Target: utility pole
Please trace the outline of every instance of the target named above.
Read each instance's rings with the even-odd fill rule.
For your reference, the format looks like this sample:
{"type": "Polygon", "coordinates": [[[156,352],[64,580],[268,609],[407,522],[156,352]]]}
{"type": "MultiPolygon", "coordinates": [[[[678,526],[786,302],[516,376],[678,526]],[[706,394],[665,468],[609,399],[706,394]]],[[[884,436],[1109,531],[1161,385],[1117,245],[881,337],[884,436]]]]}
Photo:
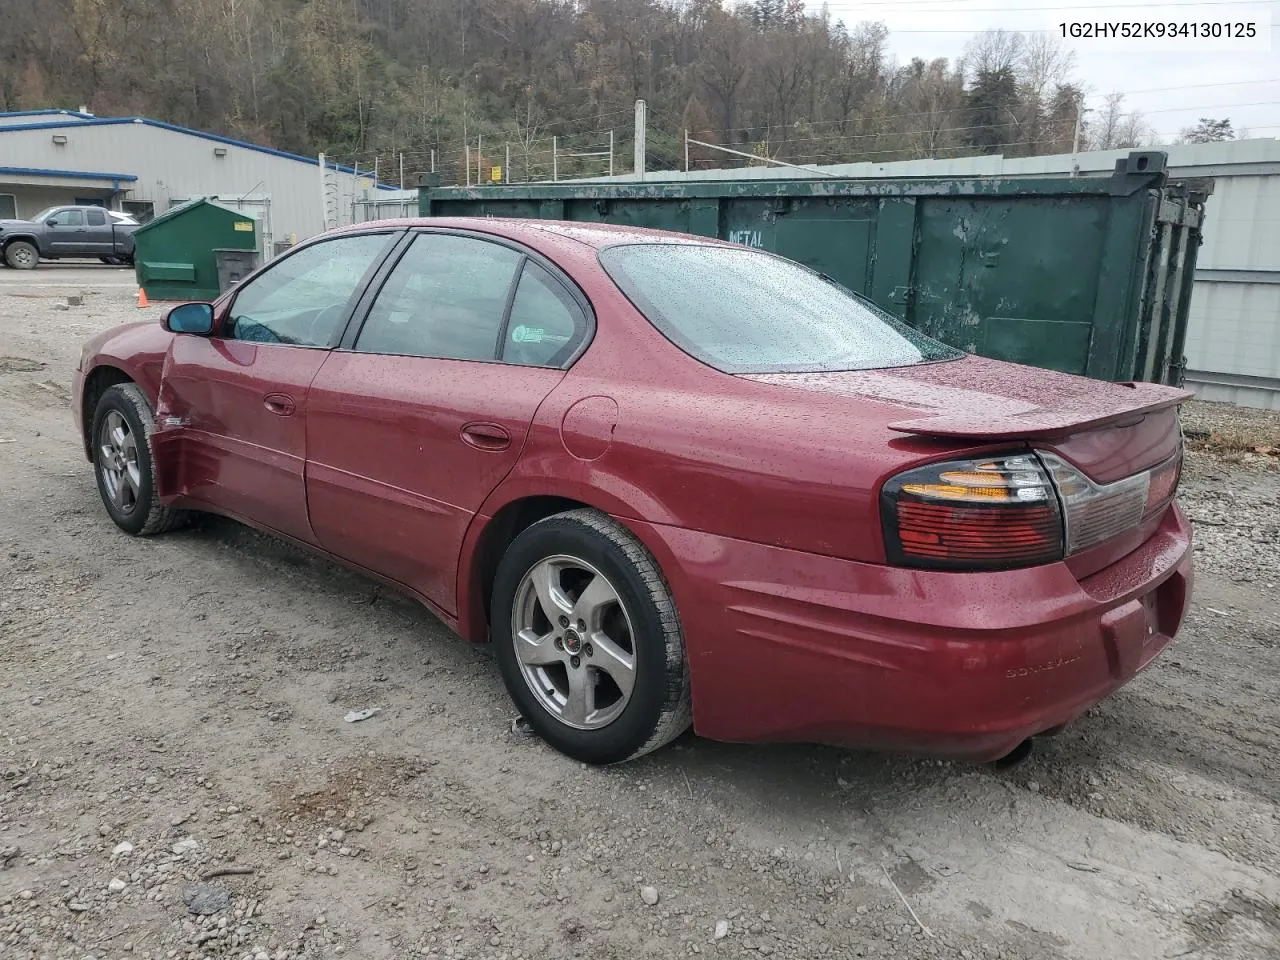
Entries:
{"type": "Polygon", "coordinates": [[[613,177],[614,173],[614,133],[612,129],[609,132],[609,161],[608,166],[609,172],[608,176],[613,177]]]}
{"type": "Polygon", "coordinates": [[[482,134],[478,134],[477,151],[477,165],[476,182],[477,186],[482,185],[482,175],[481,171],[482,157],[482,134]]]}
{"type": "Polygon", "coordinates": [[[328,205],[327,175],[326,158],[324,153],[319,153],[318,157],[321,212],[323,228],[327,230],[331,226],[328,205]]]}
{"type": "Polygon", "coordinates": [[[430,148],[430,173],[436,173],[436,152],[435,148],[430,148]]]}
{"type": "Polygon", "coordinates": [[[469,142],[464,142],[464,162],[465,182],[466,186],[471,186],[470,175],[470,159],[469,142]]]}
{"type": "Polygon", "coordinates": [[[356,223],[356,212],[358,197],[358,186],[359,175],[358,160],[353,161],[353,177],[351,201],[351,223],[356,223]]]}
{"type": "Polygon", "coordinates": [[[404,156],[403,152],[400,152],[399,157],[400,190],[404,190],[404,156]]]}
{"type": "Polygon", "coordinates": [[[1071,178],[1077,177],[1079,172],[1079,162],[1078,157],[1083,107],[1083,93],[1080,93],[1077,98],[1077,105],[1073,137],[1072,151],[1071,178]]]}
{"type": "Polygon", "coordinates": [[[510,144],[508,141],[505,145],[505,159],[503,171],[504,178],[504,182],[510,184],[510,167],[511,163],[510,144]]]}
{"type": "Polygon", "coordinates": [[[645,100],[639,99],[635,102],[633,170],[637,180],[643,180],[645,176],[646,162],[646,113],[647,105],[645,100]]]}
{"type": "Polygon", "coordinates": [[[690,153],[689,148],[689,133],[687,129],[684,132],[684,171],[688,174],[690,165],[689,158],[690,153]]]}
{"type": "Polygon", "coordinates": [[[553,135],[553,182],[558,181],[558,138],[553,135]]]}

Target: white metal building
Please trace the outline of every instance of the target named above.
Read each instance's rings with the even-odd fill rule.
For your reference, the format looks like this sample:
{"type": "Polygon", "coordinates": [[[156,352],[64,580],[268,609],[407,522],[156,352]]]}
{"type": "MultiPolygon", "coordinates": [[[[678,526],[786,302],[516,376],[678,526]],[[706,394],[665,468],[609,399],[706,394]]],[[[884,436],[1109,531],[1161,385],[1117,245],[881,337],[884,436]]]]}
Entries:
{"type": "MultiPolygon", "coordinates": [[[[1214,143],[1155,147],[1167,153],[1171,179],[1213,177],[1216,186],[1205,207],[1204,242],[1199,252],[1185,345],[1188,387],[1205,399],[1235,402],[1241,405],[1280,409],[1280,140],[1270,138],[1214,143]]],[[[976,156],[951,159],[832,165],[811,168],[759,167],[645,174],[645,182],[807,178],[819,175],[861,179],[984,176],[1063,177],[1073,175],[1107,175],[1131,150],[1117,150],[1031,157],[976,156]]],[[[634,173],[612,178],[613,181],[635,181],[634,173]]]]}
{"type": "Polygon", "coordinates": [[[30,217],[49,205],[84,202],[125,210],[145,219],[195,197],[213,197],[258,218],[264,257],[269,258],[274,250],[333,226],[353,222],[357,203],[387,189],[353,170],[266,147],[141,117],[108,118],[77,111],[49,110],[0,114],[0,217],[30,217]]]}

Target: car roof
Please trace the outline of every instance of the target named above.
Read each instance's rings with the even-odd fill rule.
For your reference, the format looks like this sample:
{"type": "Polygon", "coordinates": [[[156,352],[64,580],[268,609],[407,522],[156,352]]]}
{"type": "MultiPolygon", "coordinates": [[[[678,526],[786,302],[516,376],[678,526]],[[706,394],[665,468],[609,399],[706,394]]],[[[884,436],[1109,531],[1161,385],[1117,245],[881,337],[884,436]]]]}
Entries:
{"type": "Polygon", "coordinates": [[[335,233],[356,232],[377,227],[463,229],[496,234],[513,239],[541,237],[572,241],[599,249],[618,245],[676,243],[690,245],[725,246],[739,247],[717,239],[669,231],[625,225],[583,222],[489,217],[422,217],[366,222],[339,229],[335,233]]]}

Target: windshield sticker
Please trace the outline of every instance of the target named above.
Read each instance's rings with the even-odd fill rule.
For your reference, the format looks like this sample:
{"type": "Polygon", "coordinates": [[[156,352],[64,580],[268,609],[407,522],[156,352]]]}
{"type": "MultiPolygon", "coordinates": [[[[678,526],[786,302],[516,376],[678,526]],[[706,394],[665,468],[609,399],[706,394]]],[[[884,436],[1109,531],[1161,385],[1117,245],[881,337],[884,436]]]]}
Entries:
{"type": "Polygon", "coordinates": [[[545,338],[544,329],[519,325],[512,330],[511,335],[512,341],[516,343],[539,343],[545,338]]]}

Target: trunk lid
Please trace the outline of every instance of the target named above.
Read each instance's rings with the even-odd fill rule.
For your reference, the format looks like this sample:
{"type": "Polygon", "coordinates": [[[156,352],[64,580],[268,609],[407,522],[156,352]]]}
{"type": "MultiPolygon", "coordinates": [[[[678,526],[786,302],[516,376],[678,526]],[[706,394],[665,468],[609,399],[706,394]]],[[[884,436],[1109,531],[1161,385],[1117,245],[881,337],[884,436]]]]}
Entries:
{"type": "Polygon", "coordinates": [[[1177,452],[1180,438],[1176,407],[1192,395],[1180,389],[1149,383],[1113,383],[976,357],[883,370],[746,375],[751,380],[821,393],[851,396],[902,407],[903,417],[890,421],[888,429],[905,434],[961,441],[1024,441],[1059,454],[1099,484],[1109,484],[1164,462],[1177,452]]]}

